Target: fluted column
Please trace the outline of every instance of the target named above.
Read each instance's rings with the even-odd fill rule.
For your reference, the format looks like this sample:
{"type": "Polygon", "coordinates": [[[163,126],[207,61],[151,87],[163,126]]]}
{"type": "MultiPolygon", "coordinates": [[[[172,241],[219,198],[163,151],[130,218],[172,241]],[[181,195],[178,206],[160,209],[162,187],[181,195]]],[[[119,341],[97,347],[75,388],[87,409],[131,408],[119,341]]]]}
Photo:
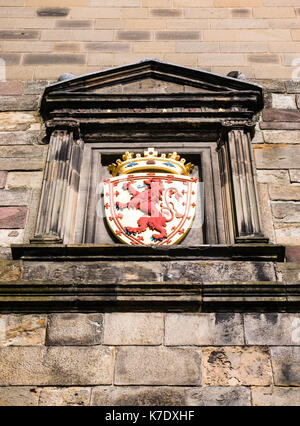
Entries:
{"type": "Polygon", "coordinates": [[[229,124],[225,125],[224,143],[220,147],[219,154],[221,170],[221,179],[222,183],[223,199],[227,207],[228,216],[225,221],[227,224],[227,231],[229,238],[233,238],[235,243],[250,242],[265,242],[269,241],[263,236],[258,202],[255,167],[254,168],[251,141],[252,128],[248,124],[240,125],[229,124]],[[230,229],[233,229],[233,234],[230,229]]]}
{"type": "Polygon", "coordinates": [[[74,140],[73,132],[56,130],[51,135],[45,170],[40,204],[35,235],[33,242],[58,243],[62,242],[67,243],[72,241],[74,229],[79,184],[80,170],[83,148],[83,140],[74,140]]]}

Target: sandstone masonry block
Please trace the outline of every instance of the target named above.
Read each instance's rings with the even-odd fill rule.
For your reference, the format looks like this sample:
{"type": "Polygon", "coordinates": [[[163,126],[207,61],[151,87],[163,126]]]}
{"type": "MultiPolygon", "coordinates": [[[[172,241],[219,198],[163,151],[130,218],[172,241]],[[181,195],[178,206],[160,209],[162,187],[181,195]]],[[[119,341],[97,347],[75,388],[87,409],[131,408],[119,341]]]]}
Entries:
{"type": "Polygon", "coordinates": [[[8,315],[0,315],[0,347],[15,346],[37,346],[44,345],[45,341],[47,318],[45,315],[33,315],[12,314],[8,315]]]}
{"type": "Polygon", "coordinates": [[[286,186],[280,185],[282,186],[276,185],[270,185],[269,188],[270,198],[271,200],[292,201],[299,201],[300,199],[300,185],[296,185],[292,184],[294,185],[284,185],[286,186]]]}
{"type": "Polygon", "coordinates": [[[6,188],[7,189],[9,190],[15,188],[25,188],[40,189],[42,185],[43,176],[43,172],[9,172],[7,177],[6,188]]]}
{"type": "Polygon", "coordinates": [[[277,244],[287,245],[291,246],[296,245],[300,245],[300,225],[296,224],[280,223],[275,223],[274,226],[277,244]]]}
{"type": "Polygon", "coordinates": [[[0,229],[0,241],[1,247],[10,247],[12,243],[13,244],[19,244],[23,243],[24,235],[24,230],[6,229],[0,229]]]}
{"type": "Polygon", "coordinates": [[[274,375],[274,384],[277,386],[300,386],[300,346],[296,347],[282,347],[278,346],[270,349],[273,369],[274,375]]]}
{"type": "Polygon", "coordinates": [[[244,317],[245,337],[247,345],[300,345],[300,314],[278,313],[259,313],[255,314],[245,314],[244,317]]]}
{"type": "Polygon", "coordinates": [[[170,346],[177,345],[241,345],[244,343],[243,332],[242,318],[240,314],[219,313],[219,314],[208,313],[194,314],[187,314],[182,313],[178,314],[166,314],[165,325],[165,344],[170,346]]]}
{"type": "Polygon", "coordinates": [[[103,314],[54,314],[50,315],[47,333],[47,345],[58,346],[66,345],[67,346],[84,346],[101,344],[102,340],[103,326],[103,314]]]}
{"type": "Polygon", "coordinates": [[[45,386],[83,386],[107,384],[112,384],[113,364],[113,356],[112,349],[108,348],[92,347],[53,347],[49,348],[41,347],[11,347],[0,349],[0,385],[5,386],[32,385],[45,386]]]}
{"type": "Polygon", "coordinates": [[[131,387],[117,387],[97,387],[93,388],[92,392],[91,405],[94,406],[185,406],[185,389],[178,387],[136,387],[138,386],[131,387]]]}
{"type": "MultiPolygon", "coordinates": [[[[0,260],[0,282],[13,281],[17,281],[21,276],[21,266],[19,261],[14,261],[0,260]]],[[[0,232],[0,236],[1,238],[1,234],[0,232]]],[[[0,240],[1,242],[2,244],[2,240],[0,240]]]]}
{"type": "Polygon", "coordinates": [[[257,181],[260,183],[267,183],[277,185],[285,185],[289,184],[290,180],[289,175],[289,171],[287,170],[257,170],[257,181]]]}
{"type": "Polygon", "coordinates": [[[214,387],[210,386],[197,389],[191,389],[186,392],[186,405],[189,406],[250,406],[251,404],[250,389],[242,386],[237,388],[233,387],[214,387]]]}
{"type": "Polygon", "coordinates": [[[274,219],[274,221],[278,221],[288,223],[299,223],[300,221],[300,203],[298,202],[272,202],[272,211],[274,219]]]}
{"type": "Polygon", "coordinates": [[[294,95],[273,94],[272,95],[272,106],[273,108],[292,109],[296,108],[295,97],[295,95],[294,95]]]}
{"type": "Polygon", "coordinates": [[[120,385],[169,385],[180,386],[199,385],[201,376],[200,367],[200,354],[197,350],[188,348],[174,349],[159,347],[132,347],[128,348],[122,347],[117,349],[116,354],[115,377],[115,384],[120,385]]]}
{"type": "Polygon", "coordinates": [[[259,169],[291,169],[295,168],[295,164],[299,164],[300,160],[300,146],[295,145],[293,146],[286,146],[282,145],[284,146],[276,147],[271,146],[269,147],[255,148],[254,151],[256,166],[259,169]]]}
{"type": "Polygon", "coordinates": [[[208,386],[247,386],[252,385],[267,386],[272,384],[272,371],[268,352],[266,348],[252,346],[254,347],[209,347],[202,350],[203,385],[208,386]]]}
{"type": "Polygon", "coordinates": [[[7,172],[5,171],[0,171],[0,189],[3,189],[5,187],[7,176],[7,172]]]}
{"type": "Polygon", "coordinates": [[[166,272],[165,276],[167,281],[178,281],[176,280],[187,282],[187,281],[204,282],[218,282],[222,281],[235,282],[239,281],[242,282],[259,280],[264,281],[271,281],[275,280],[274,265],[267,262],[249,262],[245,263],[237,262],[224,262],[220,261],[210,262],[202,262],[192,261],[188,263],[181,261],[175,262],[169,262],[166,266],[166,272]]]}
{"type": "Polygon", "coordinates": [[[289,170],[290,178],[291,183],[300,183],[300,170],[289,170]]]}
{"type": "Polygon", "coordinates": [[[91,389],[89,388],[73,387],[67,388],[47,388],[41,389],[39,401],[39,406],[87,406],[89,405],[91,389]]]}
{"type": "Polygon", "coordinates": [[[300,136],[300,131],[298,130],[292,130],[288,131],[284,130],[263,130],[263,135],[265,143],[276,144],[299,144],[300,136]]]}
{"type": "Polygon", "coordinates": [[[30,387],[0,387],[0,406],[11,406],[9,407],[18,406],[36,406],[38,405],[40,390],[36,388],[30,387]]]}
{"type": "Polygon", "coordinates": [[[11,190],[0,190],[0,205],[3,206],[7,207],[14,206],[20,206],[27,205],[29,204],[30,196],[30,192],[25,190],[19,189],[13,189],[11,190]]]}
{"type": "Polygon", "coordinates": [[[105,316],[104,344],[111,345],[159,345],[163,343],[164,327],[164,321],[163,314],[159,313],[106,313],[105,316]]]}
{"type": "Polygon", "coordinates": [[[27,207],[0,207],[0,228],[3,229],[21,229],[25,227],[25,225],[27,214],[27,207]]]}
{"type": "Polygon", "coordinates": [[[37,143],[38,141],[39,136],[39,132],[25,131],[19,131],[15,132],[0,132],[0,146],[3,145],[32,145],[37,143]]]}
{"type": "Polygon", "coordinates": [[[252,406],[299,406],[300,394],[300,388],[295,388],[281,387],[276,386],[272,387],[255,387],[251,388],[252,402],[252,406]]]}

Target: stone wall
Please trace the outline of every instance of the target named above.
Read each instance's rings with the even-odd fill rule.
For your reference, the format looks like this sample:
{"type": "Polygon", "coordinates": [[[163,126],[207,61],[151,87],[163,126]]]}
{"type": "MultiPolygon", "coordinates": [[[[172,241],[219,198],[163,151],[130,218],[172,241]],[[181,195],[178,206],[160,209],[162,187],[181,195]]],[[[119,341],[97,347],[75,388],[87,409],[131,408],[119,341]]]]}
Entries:
{"type": "Polygon", "coordinates": [[[195,0],[2,0],[0,6],[0,58],[6,62],[7,79],[52,79],[67,71],[77,75],[113,66],[136,62],[147,57],[157,58],[164,61],[208,70],[218,73],[225,74],[237,68],[245,74],[247,78],[283,78],[290,79],[299,64],[297,60],[300,56],[300,9],[299,0],[195,0]]]}
{"type": "Polygon", "coordinates": [[[300,314],[271,313],[267,314],[211,313],[187,314],[165,313],[91,313],[93,314],[0,315],[0,405],[164,405],[298,405],[300,396],[300,314]]]}

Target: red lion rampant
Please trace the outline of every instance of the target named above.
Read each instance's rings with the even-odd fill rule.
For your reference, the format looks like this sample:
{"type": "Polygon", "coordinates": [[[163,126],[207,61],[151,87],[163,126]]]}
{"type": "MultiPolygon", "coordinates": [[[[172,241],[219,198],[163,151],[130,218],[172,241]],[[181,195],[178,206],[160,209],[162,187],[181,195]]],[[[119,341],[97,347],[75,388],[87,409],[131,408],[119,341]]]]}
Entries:
{"type": "Polygon", "coordinates": [[[167,234],[165,229],[167,220],[157,208],[158,203],[162,200],[162,196],[164,188],[163,184],[160,179],[150,178],[144,182],[147,186],[147,188],[140,192],[135,189],[130,182],[124,184],[123,188],[128,190],[132,196],[128,203],[124,203],[116,202],[116,209],[133,208],[140,210],[148,215],[140,218],[137,222],[138,226],[137,228],[131,227],[126,227],[125,231],[128,235],[145,232],[148,226],[152,230],[156,230],[160,234],[153,234],[152,239],[155,241],[161,241],[165,238],[167,238],[167,234]]]}

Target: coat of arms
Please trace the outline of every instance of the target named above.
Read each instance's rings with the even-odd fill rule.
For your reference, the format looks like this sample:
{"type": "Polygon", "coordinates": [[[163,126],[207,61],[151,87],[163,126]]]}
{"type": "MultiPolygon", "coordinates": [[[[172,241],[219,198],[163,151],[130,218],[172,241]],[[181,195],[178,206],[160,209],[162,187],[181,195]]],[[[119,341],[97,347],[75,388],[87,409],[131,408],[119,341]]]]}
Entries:
{"type": "Polygon", "coordinates": [[[122,160],[118,159],[115,164],[110,165],[108,169],[112,173],[113,177],[104,181],[104,197],[106,220],[112,232],[124,243],[131,245],[172,245],[178,243],[188,232],[191,227],[195,215],[197,199],[197,179],[189,176],[194,167],[191,163],[185,164],[186,160],[181,158],[176,152],[159,156],[157,151],[153,148],[148,148],[144,155],[127,152],[123,155],[122,160]]]}

